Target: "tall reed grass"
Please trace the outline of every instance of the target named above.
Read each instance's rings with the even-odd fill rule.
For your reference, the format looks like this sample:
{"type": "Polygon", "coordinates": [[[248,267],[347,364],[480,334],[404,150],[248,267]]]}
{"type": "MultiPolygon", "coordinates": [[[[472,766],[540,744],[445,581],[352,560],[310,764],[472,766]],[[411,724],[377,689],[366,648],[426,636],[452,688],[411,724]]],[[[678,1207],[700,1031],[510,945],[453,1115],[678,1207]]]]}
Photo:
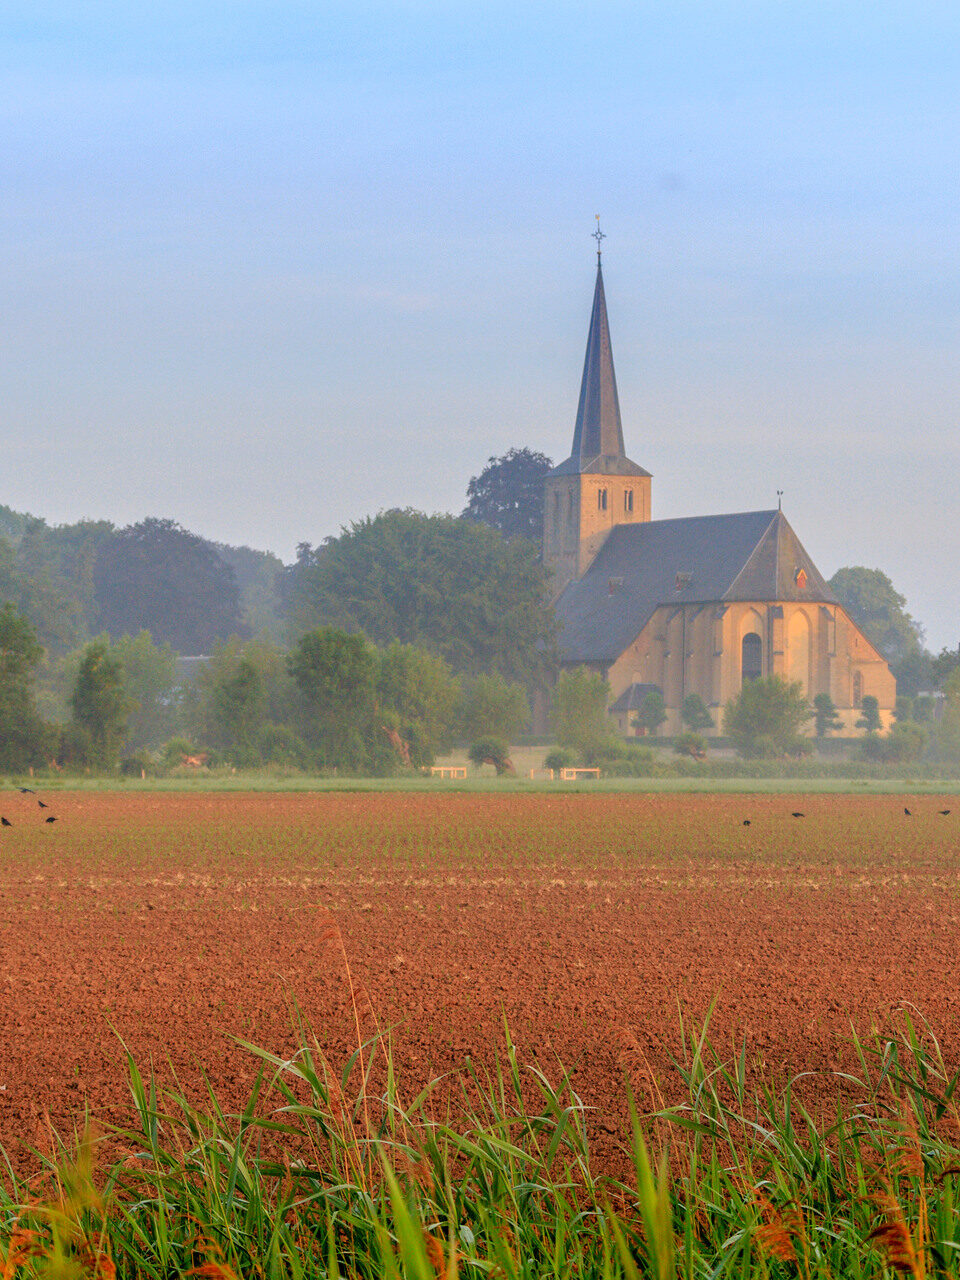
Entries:
{"type": "Polygon", "coordinates": [[[0,1260],[3,1278],[258,1277],[269,1280],[306,1277],[521,1278],[757,1277],[935,1277],[960,1275],[958,1072],[949,1069],[934,1035],[907,1017],[897,1032],[853,1040],[857,1069],[836,1079],[836,1107],[826,1119],[802,1103],[811,1081],[800,1076],[779,1088],[749,1067],[746,1048],[729,1058],[711,1044],[706,1027],[687,1035],[676,1069],[683,1081],[683,1104],[634,1118],[623,1138],[632,1176],[600,1172],[590,1151],[591,1113],[567,1075],[521,1065],[510,1039],[500,1064],[487,1072],[468,1062],[456,1078],[432,1082],[410,1100],[402,1099],[386,1038],[362,1043],[336,1073],[307,1027],[299,1026],[299,1050],[287,1060],[250,1045],[259,1073],[243,1111],[227,1113],[211,1089],[201,1106],[174,1085],[163,1090],[126,1055],[135,1123],[99,1137],[91,1128],[73,1145],[57,1139],[28,1175],[7,1164],[0,1200],[0,1260]]]}

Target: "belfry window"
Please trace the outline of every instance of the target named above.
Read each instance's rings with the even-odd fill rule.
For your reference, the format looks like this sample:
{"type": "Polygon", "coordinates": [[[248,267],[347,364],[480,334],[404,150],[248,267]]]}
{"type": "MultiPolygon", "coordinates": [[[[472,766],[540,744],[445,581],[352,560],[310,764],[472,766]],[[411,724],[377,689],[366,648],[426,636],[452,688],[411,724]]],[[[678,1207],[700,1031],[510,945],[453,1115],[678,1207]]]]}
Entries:
{"type": "Polygon", "coordinates": [[[608,499],[608,491],[605,487],[598,490],[598,510],[603,511],[607,511],[608,499]]]}
{"type": "Polygon", "coordinates": [[[632,513],[634,509],[634,495],[633,490],[624,490],[624,511],[628,514],[632,513]]]}
{"type": "Polygon", "coordinates": [[[762,674],[762,640],[758,634],[752,632],[743,636],[742,647],[741,679],[743,683],[761,678],[762,674]]]}

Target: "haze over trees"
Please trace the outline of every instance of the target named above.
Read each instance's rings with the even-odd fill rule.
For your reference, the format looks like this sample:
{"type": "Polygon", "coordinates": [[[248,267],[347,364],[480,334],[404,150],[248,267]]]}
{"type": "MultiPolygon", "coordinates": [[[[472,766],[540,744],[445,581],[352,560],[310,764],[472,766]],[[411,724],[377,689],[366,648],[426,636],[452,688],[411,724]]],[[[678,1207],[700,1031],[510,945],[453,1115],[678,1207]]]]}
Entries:
{"type": "Polygon", "coordinates": [[[208,543],[169,520],[150,519],[112,533],[100,547],[93,573],[102,626],[114,638],[146,628],[157,642],[165,642],[183,654],[207,654],[218,640],[245,631],[240,612],[240,594],[234,572],[208,543]]]}

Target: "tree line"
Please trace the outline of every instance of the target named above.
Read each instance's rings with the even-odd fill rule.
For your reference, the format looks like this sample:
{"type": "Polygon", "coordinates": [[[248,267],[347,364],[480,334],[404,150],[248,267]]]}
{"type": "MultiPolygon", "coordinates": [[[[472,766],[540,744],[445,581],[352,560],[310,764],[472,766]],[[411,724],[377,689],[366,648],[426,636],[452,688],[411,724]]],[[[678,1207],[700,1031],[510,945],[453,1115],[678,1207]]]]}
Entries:
{"type": "MultiPolygon", "coordinates": [[[[5,759],[95,765],[176,744],[170,758],[196,747],[231,762],[271,761],[378,770],[393,766],[398,734],[410,759],[425,759],[453,738],[490,735],[508,740],[529,723],[529,702],[554,687],[558,670],[555,623],[539,547],[543,484],[551,459],[526,449],[512,449],[471,478],[460,517],[394,509],[358,521],[316,544],[300,543],[294,563],[285,566],[274,554],[205,540],[172,521],[152,518],[124,528],[93,519],[59,527],[0,506],[0,593],[10,651],[0,645],[6,691],[0,713],[9,730],[5,759]],[[310,661],[336,659],[355,674],[355,701],[339,708],[344,724],[334,732],[332,703],[318,695],[302,645],[326,637],[310,661]],[[411,705],[409,671],[437,696],[435,710],[411,705]],[[210,657],[195,681],[185,679],[179,654],[210,657]],[[511,715],[469,711],[470,700],[514,706],[511,715]],[[111,722],[101,733],[97,715],[111,722]]],[[[849,612],[893,667],[899,682],[898,723],[922,723],[932,704],[920,691],[945,688],[960,662],[953,650],[933,655],[923,647],[923,632],[884,573],[850,566],[836,573],[830,583],[849,612]]],[[[656,731],[658,708],[649,707],[645,727],[656,731]]],[[[686,725],[693,737],[705,726],[693,718],[686,725]]]]}
{"type": "Polygon", "coordinates": [[[114,642],[104,634],[73,653],[64,667],[59,719],[45,719],[38,709],[33,677],[43,654],[34,629],[9,602],[0,608],[0,771],[20,773],[33,768],[62,768],[135,773],[205,764],[250,768],[268,764],[307,770],[379,775],[427,766],[456,740],[477,740],[490,735],[513,740],[529,728],[530,708],[525,687],[498,674],[456,675],[444,659],[419,647],[394,641],[380,649],[361,635],[329,627],[312,628],[289,650],[265,635],[227,641],[188,682],[178,672],[178,658],[169,645],[157,646],[146,630],[114,642]]]}

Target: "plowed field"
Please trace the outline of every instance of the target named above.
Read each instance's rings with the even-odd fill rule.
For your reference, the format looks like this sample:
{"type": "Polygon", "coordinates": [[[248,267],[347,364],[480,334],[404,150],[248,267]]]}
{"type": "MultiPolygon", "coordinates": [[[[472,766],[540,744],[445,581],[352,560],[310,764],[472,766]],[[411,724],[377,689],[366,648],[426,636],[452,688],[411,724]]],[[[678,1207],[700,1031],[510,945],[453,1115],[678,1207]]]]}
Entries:
{"type": "Polygon", "coordinates": [[[415,1085],[471,1057],[492,1063],[508,1022],[522,1059],[576,1066],[579,1093],[592,1106],[600,1147],[622,1120],[624,1069],[644,1103],[675,1088],[668,1061],[679,1050],[679,1013],[696,1023],[716,999],[711,1036],[727,1048],[737,1035],[776,1072],[846,1066],[851,1023],[860,1031],[896,1018],[905,1001],[921,1011],[954,1061],[960,1056],[960,802],[935,797],[372,794],[56,794],[43,812],[31,796],[3,793],[0,809],[12,823],[0,838],[0,1143],[35,1142],[45,1110],[62,1129],[84,1111],[121,1124],[128,1111],[121,1045],[197,1090],[202,1067],[226,1103],[241,1103],[252,1075],[251,1059],[231,1039],[239,1036],[281,1053],[292,1048],[291,1006],[297,1005],[336,1064],[356,1042],[343,958],[329,940],[331,919],[339,925],[355,981],[363,985],[382,1028],[391,1028],[402,1072],[415,1085]]]}

